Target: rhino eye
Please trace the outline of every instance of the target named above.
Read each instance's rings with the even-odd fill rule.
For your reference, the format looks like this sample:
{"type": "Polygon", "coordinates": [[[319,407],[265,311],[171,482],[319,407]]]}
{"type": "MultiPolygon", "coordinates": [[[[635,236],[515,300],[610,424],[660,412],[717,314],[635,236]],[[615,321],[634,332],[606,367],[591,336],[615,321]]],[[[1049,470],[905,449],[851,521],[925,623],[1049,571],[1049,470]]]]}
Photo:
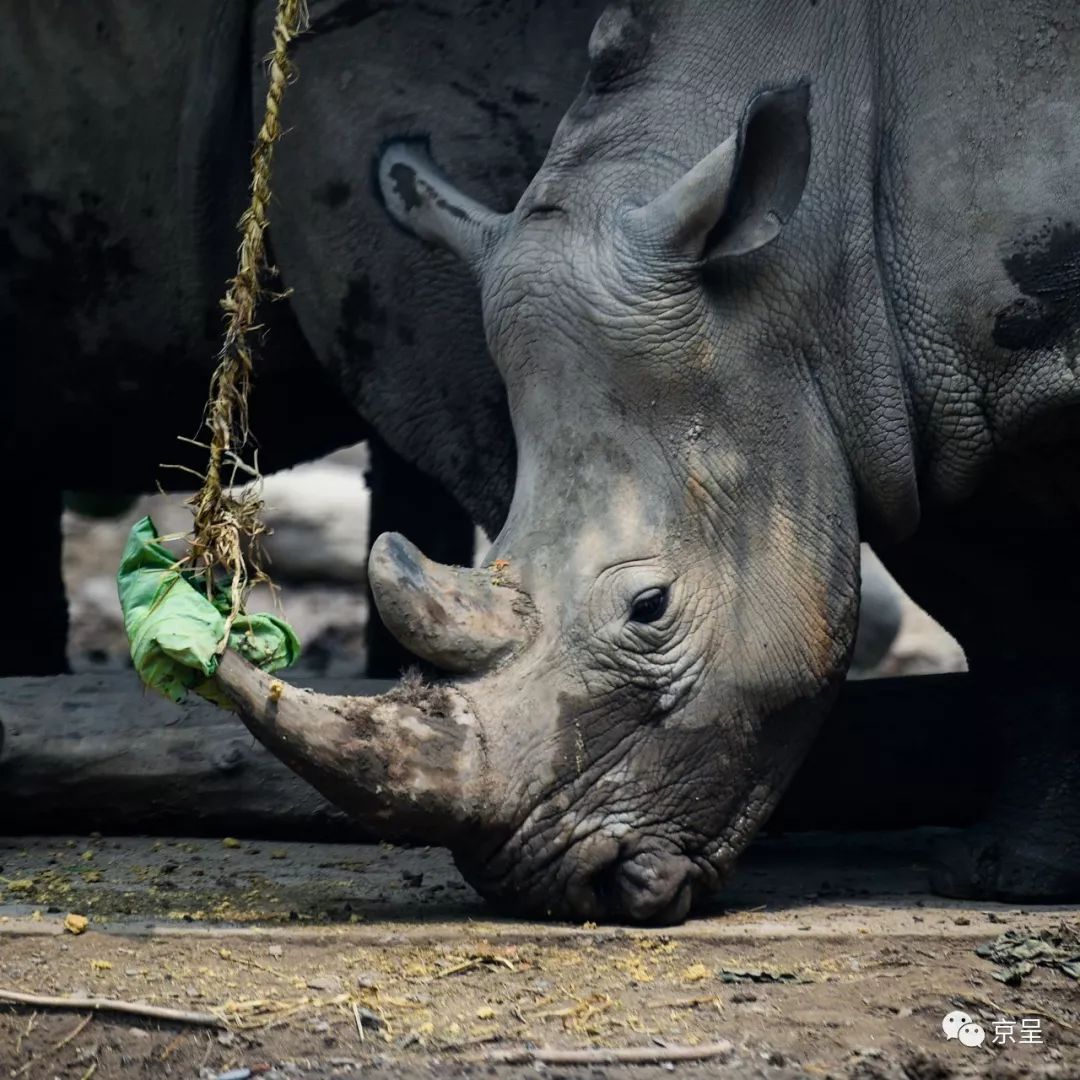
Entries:
{"type": "Polygon", "coordinates": [[[638,623],[651,623],[662,617],[668,607],[668,590],[664,588],[652,588],[638,595],[632,603],[630,614],[630,621],[638,623]]]}

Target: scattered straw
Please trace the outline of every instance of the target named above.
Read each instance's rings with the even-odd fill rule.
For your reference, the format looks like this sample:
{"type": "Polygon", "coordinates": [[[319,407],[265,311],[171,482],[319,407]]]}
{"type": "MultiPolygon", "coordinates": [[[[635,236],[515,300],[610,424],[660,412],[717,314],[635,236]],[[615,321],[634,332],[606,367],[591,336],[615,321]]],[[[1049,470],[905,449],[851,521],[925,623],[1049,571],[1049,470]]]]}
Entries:
{"type": "Polygon", "coordinates": [[[267,997],[226,1003],[217,1010],[221,1019],[225,1021],[231,1029],[238,1031],[250,1031],[273,1026],[298,1014],[338,1006],[349,1007],[353,999],[348,993],[342,993],[327,997],[308,995],[284,999],[267,997]]]}

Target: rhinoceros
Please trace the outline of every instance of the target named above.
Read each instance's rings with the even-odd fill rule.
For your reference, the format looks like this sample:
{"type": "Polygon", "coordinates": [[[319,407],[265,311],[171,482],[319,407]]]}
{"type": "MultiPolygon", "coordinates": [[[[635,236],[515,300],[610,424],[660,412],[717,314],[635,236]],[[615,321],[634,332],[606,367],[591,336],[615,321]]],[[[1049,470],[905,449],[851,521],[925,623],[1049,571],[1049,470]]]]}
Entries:
{"type": "MultiPolygon", "coordinates": [[[[391,835],[415,835],[449,844],[466,876],[487,898],[520,911],[578,919],[677,922],[724,880],[810,745],[846,669],[857,620],[859,537],[875,537],[907,590],[958,632],[975,673],[1001,679],[1004,693],[1074,658],[1080,329],[1080,14],[1071,2],[929,4],[923,0],[634,1],[611,4],[591,31],[587,79],[518,202],[486,206],[475,183],[458,190],[443,171],[440,127],[407,122],[377,158],[378,189],[395,224],[459,257],[477,285],[488,347],[505,384],[518,454],[512,506],[482,571],[439,566],[399,534],[379,538],[369,568],[380,612],[405,645],[450,673],[381,698],[325,699],[276,686],[228,655],[220,672],[253,731],[330,795],[391,835]]],[[[1080,895],[1080,726],[1071,689],[1044,716],[1018,716],[1010,770],[987,818],[937,854],[934,884],[952,895],[1053,900],[1080,895]]],[[[941,733],[941,753],[960,755],[979,734],[977,716],[941,733]]]]}

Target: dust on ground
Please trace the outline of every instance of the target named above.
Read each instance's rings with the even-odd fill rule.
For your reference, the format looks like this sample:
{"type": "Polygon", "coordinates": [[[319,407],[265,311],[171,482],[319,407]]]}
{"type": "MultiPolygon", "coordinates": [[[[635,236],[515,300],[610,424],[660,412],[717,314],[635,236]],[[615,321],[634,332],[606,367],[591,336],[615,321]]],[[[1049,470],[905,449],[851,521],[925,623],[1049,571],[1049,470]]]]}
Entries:
{"type": "Polygon", "coordinates": [[[1080,984],[1053,966],[1038,965],[1011,986],[993,978],[1001,970],[974,950],[1008,930],[1032,932],[1079,920],[1076,907],[1026,909],[948,901],[925,894],[923,880],[930,831],[886,836],[772,838],[750,851],[738,880],[708,915],[667,931],[546,924],[494,918],[440,850],[244,841],[52,837],[0,840],[0,989],[139,1001],[217,1015],[223,1028],[149,1021],[123,1015],[0,1005],[0,1068],[24,1077],[175,1077],[464,1076],[698,1077],[844,1077],[853,1080],[944,1080],[949,1077],[1075,1077],[1080,1071],[1080,984]],[[499,1055],[529,1047],[618,1047],[655,1046],[661,1058],[652,1066],[543,1067],[499,1063],[499,1055]],[[713,1062],[664,1066],[662,1049],[729,1039],[731,1051],[713,1062]],[[958,1008],[984,1027],[987,1041],[977,1049],[943,1037],[940,1020],[958,1008]],[[70,912],[88,916],[90,929],[73,936],[62,925],[70,912]],[[1024,1019],[1037,1022],[1039,1042],[1021,1042],[1024,1019]],[[1001,1020],[1016,1021],[1010,1042],[1001,1020]]]}

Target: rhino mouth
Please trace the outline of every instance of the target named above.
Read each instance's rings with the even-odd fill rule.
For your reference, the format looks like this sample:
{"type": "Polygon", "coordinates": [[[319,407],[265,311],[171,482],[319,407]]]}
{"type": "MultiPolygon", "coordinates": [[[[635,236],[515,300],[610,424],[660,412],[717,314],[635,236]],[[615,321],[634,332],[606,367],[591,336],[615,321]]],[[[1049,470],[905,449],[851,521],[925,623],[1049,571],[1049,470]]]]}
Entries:
{"type": "Polygon", "coordinates": [[[526,858],[516,839],[503,843],[493,855],[478,854],[475,848],[455,850],[455,861],[467,880],[498,909],[519,915],[568,920],[665,926],[682,922],[703,897],[715,888],[723,874],[717,865],[683,854],[674,845],[630,834],[619,838],[601,829],[544,858],[526,858]]]}

